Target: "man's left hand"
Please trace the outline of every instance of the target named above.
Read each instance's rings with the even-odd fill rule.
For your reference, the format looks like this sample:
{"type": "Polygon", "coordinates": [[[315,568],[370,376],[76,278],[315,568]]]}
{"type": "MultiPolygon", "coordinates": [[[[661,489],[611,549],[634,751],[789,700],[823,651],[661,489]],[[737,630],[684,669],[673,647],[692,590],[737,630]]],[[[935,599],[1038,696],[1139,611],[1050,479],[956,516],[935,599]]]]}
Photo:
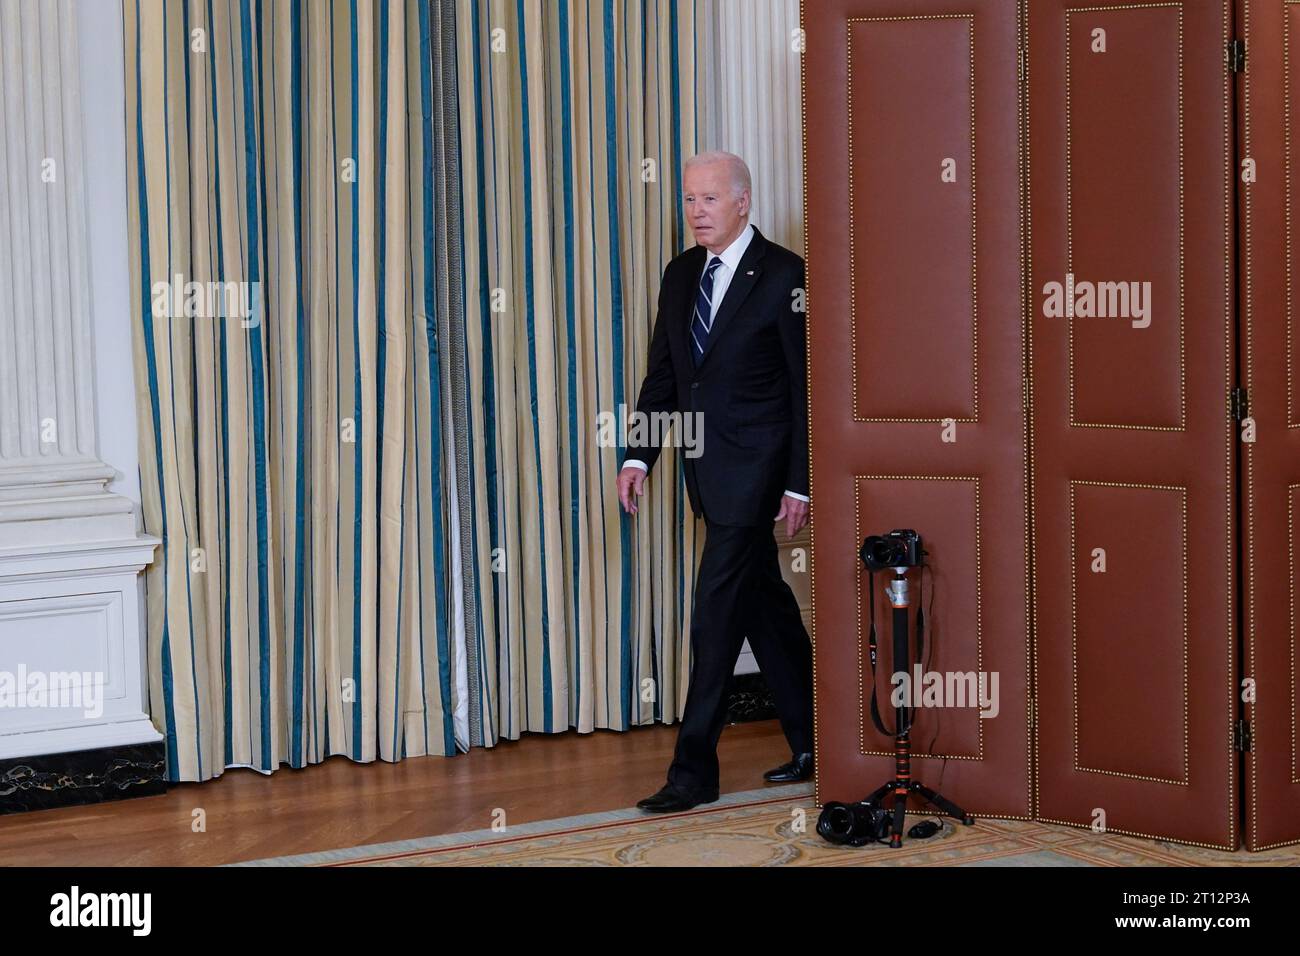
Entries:
{"type": "Polygon", "coordinates": [[[781,500],[781,508],[774,520],[778,522],[785,518],[788,537],[792,537],[808,523],[809,503],[785,494],[781,500]]]}

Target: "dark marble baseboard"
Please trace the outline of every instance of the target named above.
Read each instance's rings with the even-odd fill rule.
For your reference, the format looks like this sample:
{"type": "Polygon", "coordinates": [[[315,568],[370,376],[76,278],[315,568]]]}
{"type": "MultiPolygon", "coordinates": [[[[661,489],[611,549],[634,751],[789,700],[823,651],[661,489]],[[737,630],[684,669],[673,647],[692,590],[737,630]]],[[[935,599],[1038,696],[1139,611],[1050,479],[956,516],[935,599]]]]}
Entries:
{"type": "MultiPolygon", "coordinates": [[[[160,742],[29,757],[0,759],[0,815],[28,811],[107,802],[136,797],[159,795],[166,792],[164,743],[160,742]]],[[[733,676],[729,690],[726,722],[730,724],[775,719],[777,715],[771,692],[760,673],[733,676]]]]}
{"type": "Polygon", "coordinates": [[[728,695],[728,705],[726,721],[729,724],[776,719],[777,713],[771,692],[760,672],[733,676],[728,695]]]}
{"type": "Polygon", "coordinates": [[[159,795],[165,792],[165,751],[163,742],[120,746],[32,757],[0,759],[0,814],[105,802],[141,796],[159,795]]]}

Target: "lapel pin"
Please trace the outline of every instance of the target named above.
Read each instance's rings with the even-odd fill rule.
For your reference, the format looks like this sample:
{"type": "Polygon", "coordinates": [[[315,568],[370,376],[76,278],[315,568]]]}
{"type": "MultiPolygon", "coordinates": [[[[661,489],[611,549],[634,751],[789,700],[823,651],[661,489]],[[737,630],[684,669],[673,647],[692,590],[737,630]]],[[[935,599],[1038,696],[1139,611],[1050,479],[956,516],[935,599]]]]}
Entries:
{"type": "Polygon", "coordinates": [[[748,277],[749,276],[753,276],[755,274],[753,270],[751,270],[747,272],[748,277]]]}

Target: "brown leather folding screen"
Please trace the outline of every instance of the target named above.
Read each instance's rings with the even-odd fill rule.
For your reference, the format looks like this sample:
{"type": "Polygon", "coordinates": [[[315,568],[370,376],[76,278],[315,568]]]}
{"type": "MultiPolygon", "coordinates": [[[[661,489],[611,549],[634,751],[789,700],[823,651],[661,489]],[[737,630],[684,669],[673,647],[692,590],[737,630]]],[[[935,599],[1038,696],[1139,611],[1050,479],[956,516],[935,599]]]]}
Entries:
{"type": "MultiPolygon", "coordinates": [[[[913,736],[914,775],[977,815],[1027,817],[1218,847],[1259,849],[1300,839],[1300,757],[1297,753],[1296,532],[1300,495],[1300,351],[1295,338],[1300,201],[1291,183],[1291,122],[1300,99],[1300,1],[1217,0],[1108,4],[1077,0],[818,0],[803,5],[813,523],[812,593],[818,727],[817,802],[858,800],[893,776],[892,744],[869,720],[868,579],[856,554],[864,536],[912,526],[925,538],[935,582],[928,671],[999,674],[998,716],[984,720],[976,708],[920,708],[913,736]]],[[[888,710],[889,618],[876,600],[883,655],[876,686],[888,710]]]]}
{"type": "MultiPolygon", "coordinates": [[[[900,3],[818,0],[805,5],[805,115],[812,466],[812,579],[816,676],[818,800],[857,800],[893,776],[893,738],[880,735],[870,720],[866,576],[856,555],[865,535],[912,527],[922,534],[935,574],[924,601],[934,603],[927,670],[999,674],[1000,714],[984,719],[977,707],[919,710],[913,736],[915,777],[964,801],[967,812],[1027,818],[1030,812],[1029,649],[1020,227],[1016,5],[1005,0],[965,0],[956,15],[951,0],[900,3]]],[[[879,599],[876,616],[885,651],[878,686],[889,723],[890,617],[879,599]]]]}
{"type": "Polygon", "coordinates": [[[1243,798],[1246,812],[1245,842],[1253,850],[1300,840],[1300,758],[1297,754],[1297,531],[1300,527],[1300,352],[1297,308],[1300,304],[1300,187],[1295,156],[1300,142],[1300,5],[1286,0],[1243,0],[1238,9],[1236,35],[1246,41],[1247,65],[1238,82],[1237,164],[1241,340],[1241,379],[1246,391],[1252,441],[1242,441],[1242,507],[1244,614],[1243,696],[1252,739],[1246,758],[1243,798]]]}
{"type": "Polygon", "coordinates": [[[1227,0],[1110,6],[1035,0],[1028,5],[1028,156],[1031,244],[1034,576],[1038,730],[1038,817],[1082,825],[1099,818],[1113,831],[1235,848],[1233,702],[1235,544],[1232,537],[1234,452],[1229,396],[1235,383],[1233,347],[1230,84],[1224,61],[1231,15],[1227,0]],[[1070,275],[1079,289],[1128,289],[1128,309],[1105,291],[1090,316],[1045,316],[1043,288],[1070,275]]]}

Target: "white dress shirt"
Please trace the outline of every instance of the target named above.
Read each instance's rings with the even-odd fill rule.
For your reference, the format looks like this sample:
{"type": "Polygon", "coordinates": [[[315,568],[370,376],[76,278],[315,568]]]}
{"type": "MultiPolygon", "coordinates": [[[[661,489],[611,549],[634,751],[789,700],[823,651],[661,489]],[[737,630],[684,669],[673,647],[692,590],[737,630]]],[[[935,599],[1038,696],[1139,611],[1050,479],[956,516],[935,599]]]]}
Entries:
{"type": "MultiPolygon", "coordinates": [[[[748,223],[738,237],[719,255],[707,254],[704,270],[701,274],[701,279],[714,259],[721,259],[723,264],[714,272],[711,314],[709,318],[710,328],[724,297],[754,234],[754,227],[748,223]]],[[[644,462],[636,459],[627,459],[623,467],[636,467],[648,472],[648,467],[644,462]]],[[[785,495],[806,502],[811,500],[806,496],[786,490],[785,495]]]]}

